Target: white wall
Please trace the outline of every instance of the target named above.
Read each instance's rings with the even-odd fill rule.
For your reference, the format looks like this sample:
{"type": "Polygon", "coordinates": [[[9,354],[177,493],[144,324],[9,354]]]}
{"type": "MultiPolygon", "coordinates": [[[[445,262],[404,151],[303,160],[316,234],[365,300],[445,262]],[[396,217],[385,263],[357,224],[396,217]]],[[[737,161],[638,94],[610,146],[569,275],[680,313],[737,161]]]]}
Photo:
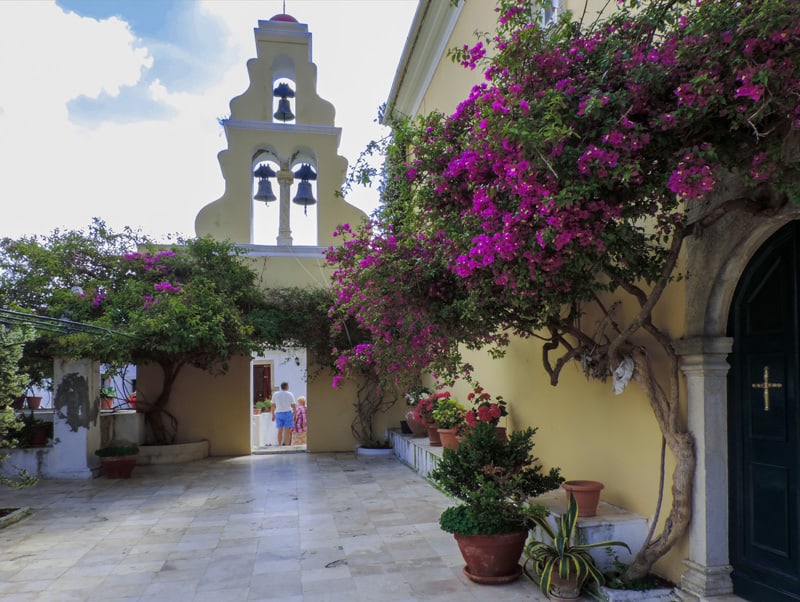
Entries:
{"type": "MultiPolygon", "coordinates": [[[[273,366],[273,390],[277,390],[282,382],[288,382],[290,391],[294,394],[295,398],[299,396],[307,396],[307,384],[306,380],[307,358],[306,348],[298,348],[285,351],[268,351],[261,355],[254,356],[251,364],[271,361],[273,366]]],[[[251,388],[250,398],[253,399],[252,382],[251,376],[250,388],[251,388]]]]}

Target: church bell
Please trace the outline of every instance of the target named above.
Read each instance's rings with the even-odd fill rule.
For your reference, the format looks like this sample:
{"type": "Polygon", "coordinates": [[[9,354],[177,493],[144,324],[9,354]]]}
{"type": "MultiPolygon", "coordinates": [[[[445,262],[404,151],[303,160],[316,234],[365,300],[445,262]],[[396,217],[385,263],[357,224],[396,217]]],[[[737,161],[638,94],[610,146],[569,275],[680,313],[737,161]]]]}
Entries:
{"type": "Polygon", "coordinates": [[[307,214],[307,206],[317,203],[313,195],[310,180],[315,180],[317,176],[309,164],[303,164],[293,175],[301,180],[298,185],[297,192],[293,199],[293,203],[304,206],[304,214],[307,214]]]}
{"type": "Polygon", "coordinates": [[[276,176],[276,172],[271,169],[268,164],[261,164],[254,172],[254,176],[259,177],[258,187],[257,191],[253,198],[257,201],[261,201],[268,203],[277,200],[277,198],[273,192],[268,178],[276,176]]]}
{"type": "Polygon", "coordinates": [[[295,93],[286,82],[282,82],[273,91],[274,96],[279,97],[278,109],[274,114],[274,118],[284,122],[293,120],[295,116],[292,112],[288,98],[292,98],[295,97],[295,93]]]}
{"type": "Polygon", "coordinates": [[[281,98],[279,101],[278,108],[274,115],[275,119],[279,120],[284,122],[293,120],[295,116],[294,115],[291,110],[290,104],[288,98],[281,98]]]}

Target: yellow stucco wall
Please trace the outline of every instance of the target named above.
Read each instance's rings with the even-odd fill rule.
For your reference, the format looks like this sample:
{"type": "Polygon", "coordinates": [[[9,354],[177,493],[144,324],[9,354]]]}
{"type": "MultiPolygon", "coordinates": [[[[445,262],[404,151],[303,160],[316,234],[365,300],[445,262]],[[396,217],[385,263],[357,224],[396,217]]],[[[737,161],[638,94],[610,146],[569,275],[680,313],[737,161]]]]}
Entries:
{"type": "MultiPolygon", "coordinates": [[[[250,358],[238,357],[228,361],[229,371],[224,375],[214,375],[189,367],[180,376],[174,387],[169,408],[179,420],[178,442],[186,442],[207,439],[210,443],[210,455],[239,455],[251,453],[250,429],[251,419],[250,386],[251,379],[250,358]]],[[[352,382],[337,388],[332,387],[333,374],[326,371],[307,381],[308,419],[308,451],[313,452],[351,451],[359,444],[350,433],[356,392],[352,382]]],[[[242,258],[254,269],[264,289],[293,286],[313,288],[327,286],[331,274],[320,257],[279,257],[271,256],[242,258]]],[[[138,366],[137,387],[146,399],[153,399],[161,388],[161,373],[159,367],[152,366],[138,366]]],[[[402,400],[387,412],[376,417],[375,424],[376,435],[382,438],[387,427],[399,427],[399,421],[404,418],[405,408],[402,400]]]]}
{"type": "MultiPolygon", "coordinates": [[[[466,98],[470,90],[475,84],[483,82],[483,75],[479,67],[474,70],[470,70],[444,56],[435,69],[434,74],[425,92],[418,110],[419,114],[426,114],[432,111],[452,112],[459,103],[466,98]]],[[[497,23],[496,2],[483,0],[463,2],[463,8],[446,46],[447,49],[460,48],[466,44],[471,47],[478,41],[474,32],[494,32],[497,23]]],[[[608,10],[609,3],[602,0],[586,0],[586,21],[601,13],[603,9],[608,10]]],[[[576,19],[584,12],[584,0],[564,0],[564,9],[572,11],[576,19]]]]}
{"type": "MultiPolygon", "coordinates": [[[[173,388],[171,401],[167,408],[178,420],[177,443],[190,442],[205,439],[209,440],[209,454],[217,456],[250,454],[250,440],[251,406],[249,399],[250,389],[250,358],[238,357],[229,361],[229,371],[224,375],[215,376],[192,367],[184,368],[173,388]]],[[[154,365],[139,365],[137,369],[137,388],[146,400],[153,400],[160,390],[162,379],[160,368],[154,365]]]]}
{"type": "MultiPolygon", "coordinates": [[[[474,377],[491,395],[502,395],[508,403],[507,425],[514,430],[530,426],[538,428],[534,451],[546,468],[558,466],[566,480],[584,479],[601,481],[606,485],[601,499],[651,519],[654,515],[658,495],[661,434],[646,396],[641,388],[632,381],[621,395],[613,394],[611,383],[587,379],[576,362],[564,366],[558,386],[553,387],[543,366],[541,340],[514,338],[503,359],[492,359],[484,352],[464,351],[465,360],[474,365],[474,377]]],[[[683,317],[684,287],[682,281],[671,286],[658,308],[657,324],[675,338],[682,336],[685,327],[683,317]]],[[[655,566],[659,573],[676,582],[685,568],[682,563],[688,552],[688,543],[685,539],[655,566]]],[[[662,524],[671,504],[671,477],[675,460],[667,451],[667,460],[664,499],[661,517],[662,524]]],[[[465,400],[470,388],[459,382],[453,390],[460,400],[465,400]]],[[[657,366],[663,369],[667,363],[661,362],[657,366]]]]}
{"type": "MultiPolygon", "coordinates": [[[[601,499],[652,519],[658,495],[661,434],[644,392],[633,381],[621,395],[614,395],[610,382],[588,381],[576,363],[565,366],[558,385],[553,387],[543,366],[541,342],[535,339],[514,339],[503,359],[496,360],[481,352],[464,351],[465,360],[475,365],[474,377],[490,394],[503,396],[509,403],[508,426],[512,429],[537,427],[535,453],[546,467],[559,466],[565,479],[586,479],[602,481],[605,485],[601,499]]],[[[436,109],[449,114],[465,98],[472,86],[481,81],[480,71],[468,71],[445,57],[439,64],[420,106],[421,115],[436,109]]],[[[493,2],[466,2],[448,43],[449,48],[475,44],[474,31],[492,31],[496,22],[493,2]]],[[[671,285],[654,314],[656,323],[677,339],[685,333],[685,288],[682,281],[671,285]]],[[[657,572],[676,582],[685,568],[681,561],[688,556],[688,536],[654,567],[657,572]]],[[[675,461],[668,451],[661,524],[669,511],[671,500],[671,476],[675,461]]],[[[605,3],[592,1],[587,4],[586,20],[591,20],[605,3]]],[[[453,390],[460,400],[465,401],[470,388],[460,382],[453,390]]],[[[566,2],[566,7],[581,15],[583,2],[566,2]]],[[[621,312],[628,317],[635,308],[627,303],[621,312]]],[[[682,412],[685,425],[685,407],[682,412]]]]}
{"type": "MultiPolygon", "coordinates": [[[[189,367],[184,369],[173,388],[173,402],[167,407],[179,421],[177,443],[208,439],[212,456],[249,455],[251,451],[250,358],[240,357],[230,360],[227,374],[217,376],[189,367]]],[[[353,417],[353,406],[356,392],[352,382],[337,388],[332,388],[332,373],[324,372],[307,382],[308,452],[336,452],[353,451],[359,442],[352,436],[350,427],[353,417]]],[[[155,365],[138,366],[138,388],[144,399],[153,399],[160,389],[161,370],[155,365]]],[[[381,438],[387,427],[398,427],[406,411],[402,400],[386,413],[378,416],[375,421],[376,431],[381,438]]]]}
{"type": "Polygon", "coordinates": [[[325,267],[325,263],[320,250],[315,257],[303,256],[271,256],[249,257],[242,259],[249,264],[256,274],[262,289],[291,287],[329,288],[330,284],[331,270],[325,267]]]}
{"type": "MultiPolygon", "coordinates": [[[[354,417],[353,405],[356,397],[356,388],[352,382],[346,382],[336,388],[332,387],[332,372],[325,371],[308,383],[308,452],[352,451],[359,443],[351,434],[351,424],[354,417]]],[[[375,435],[382,438],[387,427],[397,428],[406,411],[403,400],[399,400],[390,410],[377,416],[375,420],[375,435]]]]}

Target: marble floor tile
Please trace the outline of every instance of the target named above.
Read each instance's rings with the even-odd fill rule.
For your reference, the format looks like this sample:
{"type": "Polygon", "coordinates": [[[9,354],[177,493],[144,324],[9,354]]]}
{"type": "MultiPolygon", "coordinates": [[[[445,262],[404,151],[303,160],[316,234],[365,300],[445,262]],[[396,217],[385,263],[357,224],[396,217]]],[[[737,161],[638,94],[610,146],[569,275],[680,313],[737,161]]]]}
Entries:
{"type": "Polygon", "coordinates": [[[266,453],[247,457],[206,459],[187,464],[140,466],[131,480],[96,479],[85,481],[42,480],[33,490],[0,491],[0,507],[32,506],[34,514],[0,532],[0,602],[255,602],[399,602],[544,600],[533,585],[523,579],[505,586],[480,586],[469,581],[462,573],[463,563],[452,536],[439,530],[438,517],[450,500],[394,457],[365,459],[351,454],[266,453]]]}

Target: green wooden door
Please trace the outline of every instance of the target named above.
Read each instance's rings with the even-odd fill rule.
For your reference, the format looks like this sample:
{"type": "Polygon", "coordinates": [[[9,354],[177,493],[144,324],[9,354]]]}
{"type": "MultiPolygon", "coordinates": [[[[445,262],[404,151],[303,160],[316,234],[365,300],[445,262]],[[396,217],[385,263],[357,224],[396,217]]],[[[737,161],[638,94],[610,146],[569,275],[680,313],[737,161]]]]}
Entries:
{"type": "Polygon", "coordinates": [[[793,222],[776,233],[759,251],[745,270],[733,300],[729,332],[734,339],[729,378],[729,419],[730,552],[735,593],[745,599],[760,602],[800,600],[800,561],[798,517],[798,436],[797,388],[798,384],[798,291],[800,263],[800,223],[793,222]]]}

